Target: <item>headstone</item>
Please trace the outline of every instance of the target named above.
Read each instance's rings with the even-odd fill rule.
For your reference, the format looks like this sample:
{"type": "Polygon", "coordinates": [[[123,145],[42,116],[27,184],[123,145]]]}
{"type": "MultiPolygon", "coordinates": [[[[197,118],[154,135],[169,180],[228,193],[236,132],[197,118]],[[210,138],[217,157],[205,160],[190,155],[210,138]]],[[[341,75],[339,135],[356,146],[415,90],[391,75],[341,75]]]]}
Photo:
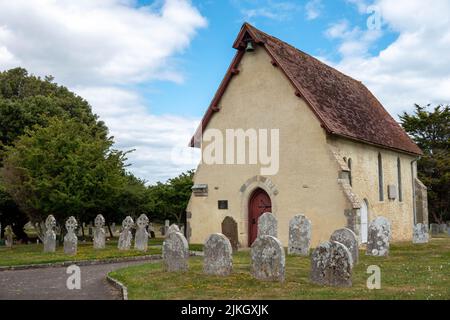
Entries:
{"type": "Polygon", "coordinates": [[[226,236],[229,240],[231,244],[234,253],[238,250],[238,227],[237,223],[232,217],[228,216],[222,221],[221,227],[222,229],[222,234],[226,236]]]}
{"type": "Polygon", "coordinates": [[[233,252],[231,244],[229,240],[225,235],[218,233],[209,236],[205,242],[203,250],[204,254],[203,270],[205,274],[222,276],[226,276],[231,274],[232,268],[232,252],[233,252]]]}
{"type": "Polygon", "coordinates": [[[164,231],[163,230],[163,235],[167,235],[168,230],[170,225],[170,221],[169,220],[165,220],[164,231]]]}
{"type": "Polygon", "coordinates": [[[178,232],[182,233],[181,232],[179,228],[176,224],[172,224],[171,226],[170,224],[170,227],[166,229],[166,233],[165,236],[167,237],[170,233],[174,232],[178,232]]]}
{"type": "Polygon", "coordinates": [[[111,224],[111,229],[113,236],[116,234],[116,223],[115,222],[111,224]]]}
{"type": "Polygon", "coordinates": [[[89,237],[92,237],[93,235],[93,225],[91,221],[88,226],[88,233],[89,237]]]}
{"type": "Polygon", "coordinates": [[[143,251],[147,251],[148,245],[148,233],[146,229],[149,223],[149,219],[148,218],[145,214],[141,214],[136,221],[137,227],[136,233],[135,236],[135,249],[138,250],[143,251]]]}
{"type": "Polygon", "coordinates": [[[440,230],[438,229],[440,229],[439,224],[435,224],[434,223],[430,224],[430,230],[432,235],[438,235],[440,230]]]}
{"type": "Polygon", "coordinates": [[[331,241],[338,242],[342,244],[347,247],[347,248],[350,252],[352,257],[353,265],[357,264],[359,260],[359,245],[357,237],[355,233],[351,230],[347,228],[343,228],[338,230],[337,230],[331,235],[330,240],[331,241]]]}
{"type": "Polygon", "coordinates": [[[168,234],[163,243],[162,253],[163,257],[163,263],[164,271],[171,272],[188,271],[188,262],[189,252],[188,243],[185,237],[179,232],[172,232],[168,234]]]}
{"type": "Polygon", "coordinates": [[[419,244],[428,243],[429,241],[429,235],[427,227],[427,225],[420,223],[416,224],[418,225],[413,226],[413,243],[415,244],[419,244]]]}
{"type": "Polygon", "coordinates": [[[367,250],[365,254],[375,256],[389,256],[390,234],[390,223],[386,218],[382,217],[378,217],[370,223],[368,229],[368,235],[367,250]]]}
{"type": "Polygon", "coordinates": [[[326,286],[345,287],[352,287],[352,273],[353,265],[352,256],[348,248],[344,245],[336,241],[328,242],[328,241],[319,245],[313,252],[311,256],[311,273],[310,278],[313,283],[326,286]]]}
{"type": "Polygon", "coordinates": [[[12,248],[13,244],[13,233],[12,228],[9,224],[5,229],[5,243],[6,247],[11,248],[12,248]]]}
{"type": "Polygon", "coordinates": [[[445,234],[447,233],[447,225],[445,224],[440,224],[439,227],[439,232],[445,234]]]}
{"type": "Polygon", "coordinates": [[[95,225],[94,235],[93,244],[94,249],[104,249],[105,247],[105,239],[106,235],[104,227],[105,223],[105,219],[102,214],[98,214],[95,219],[94,221],[95,225]]]}
{"type": "Polygon", "coordinates": [[[275,216],[271,213],[270,212],[266,212],[259,217],[258,222],[258,230],[257,234],[259,238],[259,236],[268,235],[276,238],[277,236],[277,220],[275,216]]]}
{"type": "Polygon", "coordinates": [[[49,215],[46,220],[45,223],[45,232],[43,241],[44,243],[44,252],[55,252],[56,250],[56,234],[54,230],[56,226],[56,220],[53,215],[49,215]]]}
{"type": "Polygon", "coordinates": [[[269,235],[262,235],[255,240],[251,247],[251,273],[254,278],[266,281],[277,281],[282,282],[285,278],[285,254],[284,249],[278,239],[269,235]]]}
{"type": "Polygon", "coordinates": [[[71,216],[66,221],[65,225],[67,232],[67,233],[64,238],[64,253],[70,255],[75,255],[77,252],[77,245],[78,239],[75,232],[78,225],[76,220],[75,217],[71,216]]]}
{"type": "Polygon", "coordinates": [[[148,231],[149,235],[153,240],[155,237],[155,232],[154,227],[152,223],[149,223],[148,227],[148,231]]]}
{"type": "Polygon", "coordinates": [[[311,222],[306,216],[302,215],[296,215],[290,220],[289,225],[288,254],[304,256],[308,256],[309,254],[311,238],[311,222]]]}
{"type": "Polygon", "coordinates": [[[134,223],[133,219],[129,216],[128,216],[123,220],[122,225],[122,230],[119,237],[118,248],[120,250],[129,250],[131,247],[132,237],[131,228],[133,228],[134,224],[134,223]]]}

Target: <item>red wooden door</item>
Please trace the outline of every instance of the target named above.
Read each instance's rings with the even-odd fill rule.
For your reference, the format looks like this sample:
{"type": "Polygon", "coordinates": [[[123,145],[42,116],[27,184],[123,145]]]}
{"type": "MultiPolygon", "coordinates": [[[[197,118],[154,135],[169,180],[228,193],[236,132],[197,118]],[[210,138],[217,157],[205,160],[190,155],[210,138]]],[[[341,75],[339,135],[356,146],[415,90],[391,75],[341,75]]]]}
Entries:
{"type": "Polygon", "coordinates": [[[261,189],[256,189],[253,193],[249,201],[249,246],[251,246],[257,236],[257,225],[258,219],[263,213],[267,212],[271,212],[272,209],[271,204],[271,200],[269,196],[265,191],[261,189]]]}

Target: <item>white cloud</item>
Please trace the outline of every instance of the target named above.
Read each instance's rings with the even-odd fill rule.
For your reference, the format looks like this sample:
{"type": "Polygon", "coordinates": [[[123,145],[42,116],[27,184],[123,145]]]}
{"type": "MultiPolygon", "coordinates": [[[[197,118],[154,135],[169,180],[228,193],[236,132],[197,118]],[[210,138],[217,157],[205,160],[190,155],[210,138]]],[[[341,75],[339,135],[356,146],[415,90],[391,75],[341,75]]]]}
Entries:
{"type": "Polygon", "coordinates": [[[351,28],[349,21],[343,20],[329,26],[325,33],[330,39],[339,39],[341,42],[338,48],[339,53],[347,60],[367,56],[370,48],[382,35],[382,30],[361,30],[358,26],[351,28]]]}
{"type": "Polygon", "coordinates": [[[308,20],[312,20],[317,19],[320,15],[323,8],[322,1],[320,0],[311,0],[305,5],[306,15],[306,16],[308,20]]]}
{"type": "Polygon", "coordinates": [[[188,47],[198,29],[206,26],[206,20],[188,0],[177,0],[155,1],[152,5],[137,7],[137,0],[16,0],[12,1],[0,0],[0,70],[20,66],[37,75],[53,75],[58,83],[66,85],[88,100],[115,137],[117,147],[124,150],[137,149],[129,158],[132,164],[131,171],[152,182],[166,179],[194,165],[170,162],[172,148],[182,142],[186,145],[195,129],[195,119],[185,119],[175,116],[157,116],[150,113],[148,107],[141,101],[138,91],[133,91],[133,85],[153,80],[183,81],[183,76],[174,60],[174,55],[181,53],[188,47]]]}
{"type": "Polygon", "coordinates": [[[373,57],[367,51],[376,41],[380,35],[370,30],[351,29],[349,25],[336,24],[328,30],[327,35],[342,40],[338,48],[342,58],[336,67],[346,73],[364,82],[381,101],[394,117],[403,111],[411,110],[413,103],[425,104],[430,103],[450,103],[450,55],[446,54],[450,51],[450,2],[443,0],[435,0],[432,5],[420,0],[402,0],[396,1],[380,0],[372,4],[380,9],[384,25],[399,34],[398,38],[386,48],[373,57]]]}
{"type": "Polygon", "coordinates": [[[154,115],[150,114],[140,96],[136,93],[114,87],[79,87],[74,90],[96,106],[96,111],[107,124],[110,129],[110,134],[115,137],[116,143],[115,147],[124,150],[136,149],[128,157],[131,165],[130,170],[138,176],[146,179],[152,183],[165,180],[189,169],[195,168],[200,159],[199,150],[187,147],[188,143],[200,120],[193,118],[183,118],[171,115],[154,115]]]}
{"type": "Polygon", "coordinates": [[[206,21],[188,1],[176,0],[166,0],[159,9],[151,6],[136,8],[132,0],[105,0],[101,1],[79,0],[15,0],[13,1],[0,1],[0,30],[7,30],[8,36],[0,36],[0,47],[6,47],[14,59],[23,66],[41,73],[56,75],[59,80],[68,85],[76,85],[80,83],[96,83],[100,82],[125,83],[155,78],[165,78],[180,81],[182,76],[171,71],[170,58],[174,53],[182,52],[189,44],[197,29],[206,25],[206,21]]]}
{"type": "Polygon", "coordinates": [[[265,0],[261,1],[249,0],[231,0],[231,3],[240,11],[243,16],[244,20],[253,22],[254,18],[265,18],[278,21],[280,22],[291,19],[293,18],[294,14],[300,10],[300,6],[293,1],[283,1],[265,0]]]}

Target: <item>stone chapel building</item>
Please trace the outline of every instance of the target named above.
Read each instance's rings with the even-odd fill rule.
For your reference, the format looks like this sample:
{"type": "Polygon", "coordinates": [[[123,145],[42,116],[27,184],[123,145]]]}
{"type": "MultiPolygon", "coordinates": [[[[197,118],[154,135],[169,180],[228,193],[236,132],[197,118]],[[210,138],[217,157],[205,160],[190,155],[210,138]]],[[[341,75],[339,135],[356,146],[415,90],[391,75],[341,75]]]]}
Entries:
{"type": "Polygon", "coordinates": [[[411,240],[413,225],[420,222],[428,224],[426,188],[417,178],[416,163],[422,152],[364,85],[288,44],[245,23],[232,46],[237,52],[196,133],[190,143],[191,147],[206,148],[201,136],[211,128],[224,132],[228,129],[279,129],[279,169],[275,175],[261,175],[261,164],[199,164],[195,175],[193,191],[187,209],[187,234],[191,243],[202,243],[211,233],[222,232],[222,222],[230,217],[236,222],[237,230],[228,237],[236,237],[240,247],[249,247],[256,237],[258,217],[265,212],[272,212],[278,220],[278,237],[285,247],[288,243],[289,219],[298,214],[305,214],[312,222],[312,247],[328,239],[334,230],[344,227],[354,230],[362,243],[366,243],[368,224],[379,215],[391,221],[393,241],[411,240]]]}

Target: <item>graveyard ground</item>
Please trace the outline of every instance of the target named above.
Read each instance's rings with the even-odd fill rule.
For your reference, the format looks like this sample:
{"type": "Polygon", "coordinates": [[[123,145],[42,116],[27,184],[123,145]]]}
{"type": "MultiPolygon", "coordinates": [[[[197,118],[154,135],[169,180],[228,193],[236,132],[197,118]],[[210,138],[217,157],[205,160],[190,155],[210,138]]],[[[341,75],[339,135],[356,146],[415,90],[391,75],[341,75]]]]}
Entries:
{"type": "Polygon", "coordinates": [[[446,236],[432,239],[429,244],[419,245],[414,245],[410,243],[397,243],[391,244],[390,257],[384,258],[367,256],[360,250],[360,261],[353,271],[353,288],[330,288],[311,284],[309,280],[310,262],[309,257],[286,256],[286,280],[283,284],[257,281],[251,277],[249,251],[241,251],[233,256],[233,274],[226,278],[202,275],[202,257],[194,257],[189,260],[190,270],[186,273],[163,273],[161,263],[146,264],[138,265],[115,271],[109,274],[127,286],[130,299],[231,299],[235,300],[244,299],[426,299],[450,299],[450,237],[446,236]],[[366,272],[369,265],[378,265],[381,269],[381,290],[369,290],[366,286],[366,281],[369,276],[366,272]]]}
{"type": "Polygon", "coordinates": [[[18,244],[10,248],[4,246],[0,246],[0,267],[5,266],[12,266],[36,264],[54,263],[68,261],[75,261],[101,259],[120,258],[153,254],[161,254],[161,247],[163,239],[158,238],[149,240],[149,250],[145,253],[136,250],[122,251],[117,249],[117,240],[106,241],[106,248],[102,250],[94,250],[91,242],[84,243],[80,241],[78,244],[78,251],[76,256],[68,256],[64,254],[63,246],[58,244],[55,253],[43,253],[43,244],[18,244]]]}

